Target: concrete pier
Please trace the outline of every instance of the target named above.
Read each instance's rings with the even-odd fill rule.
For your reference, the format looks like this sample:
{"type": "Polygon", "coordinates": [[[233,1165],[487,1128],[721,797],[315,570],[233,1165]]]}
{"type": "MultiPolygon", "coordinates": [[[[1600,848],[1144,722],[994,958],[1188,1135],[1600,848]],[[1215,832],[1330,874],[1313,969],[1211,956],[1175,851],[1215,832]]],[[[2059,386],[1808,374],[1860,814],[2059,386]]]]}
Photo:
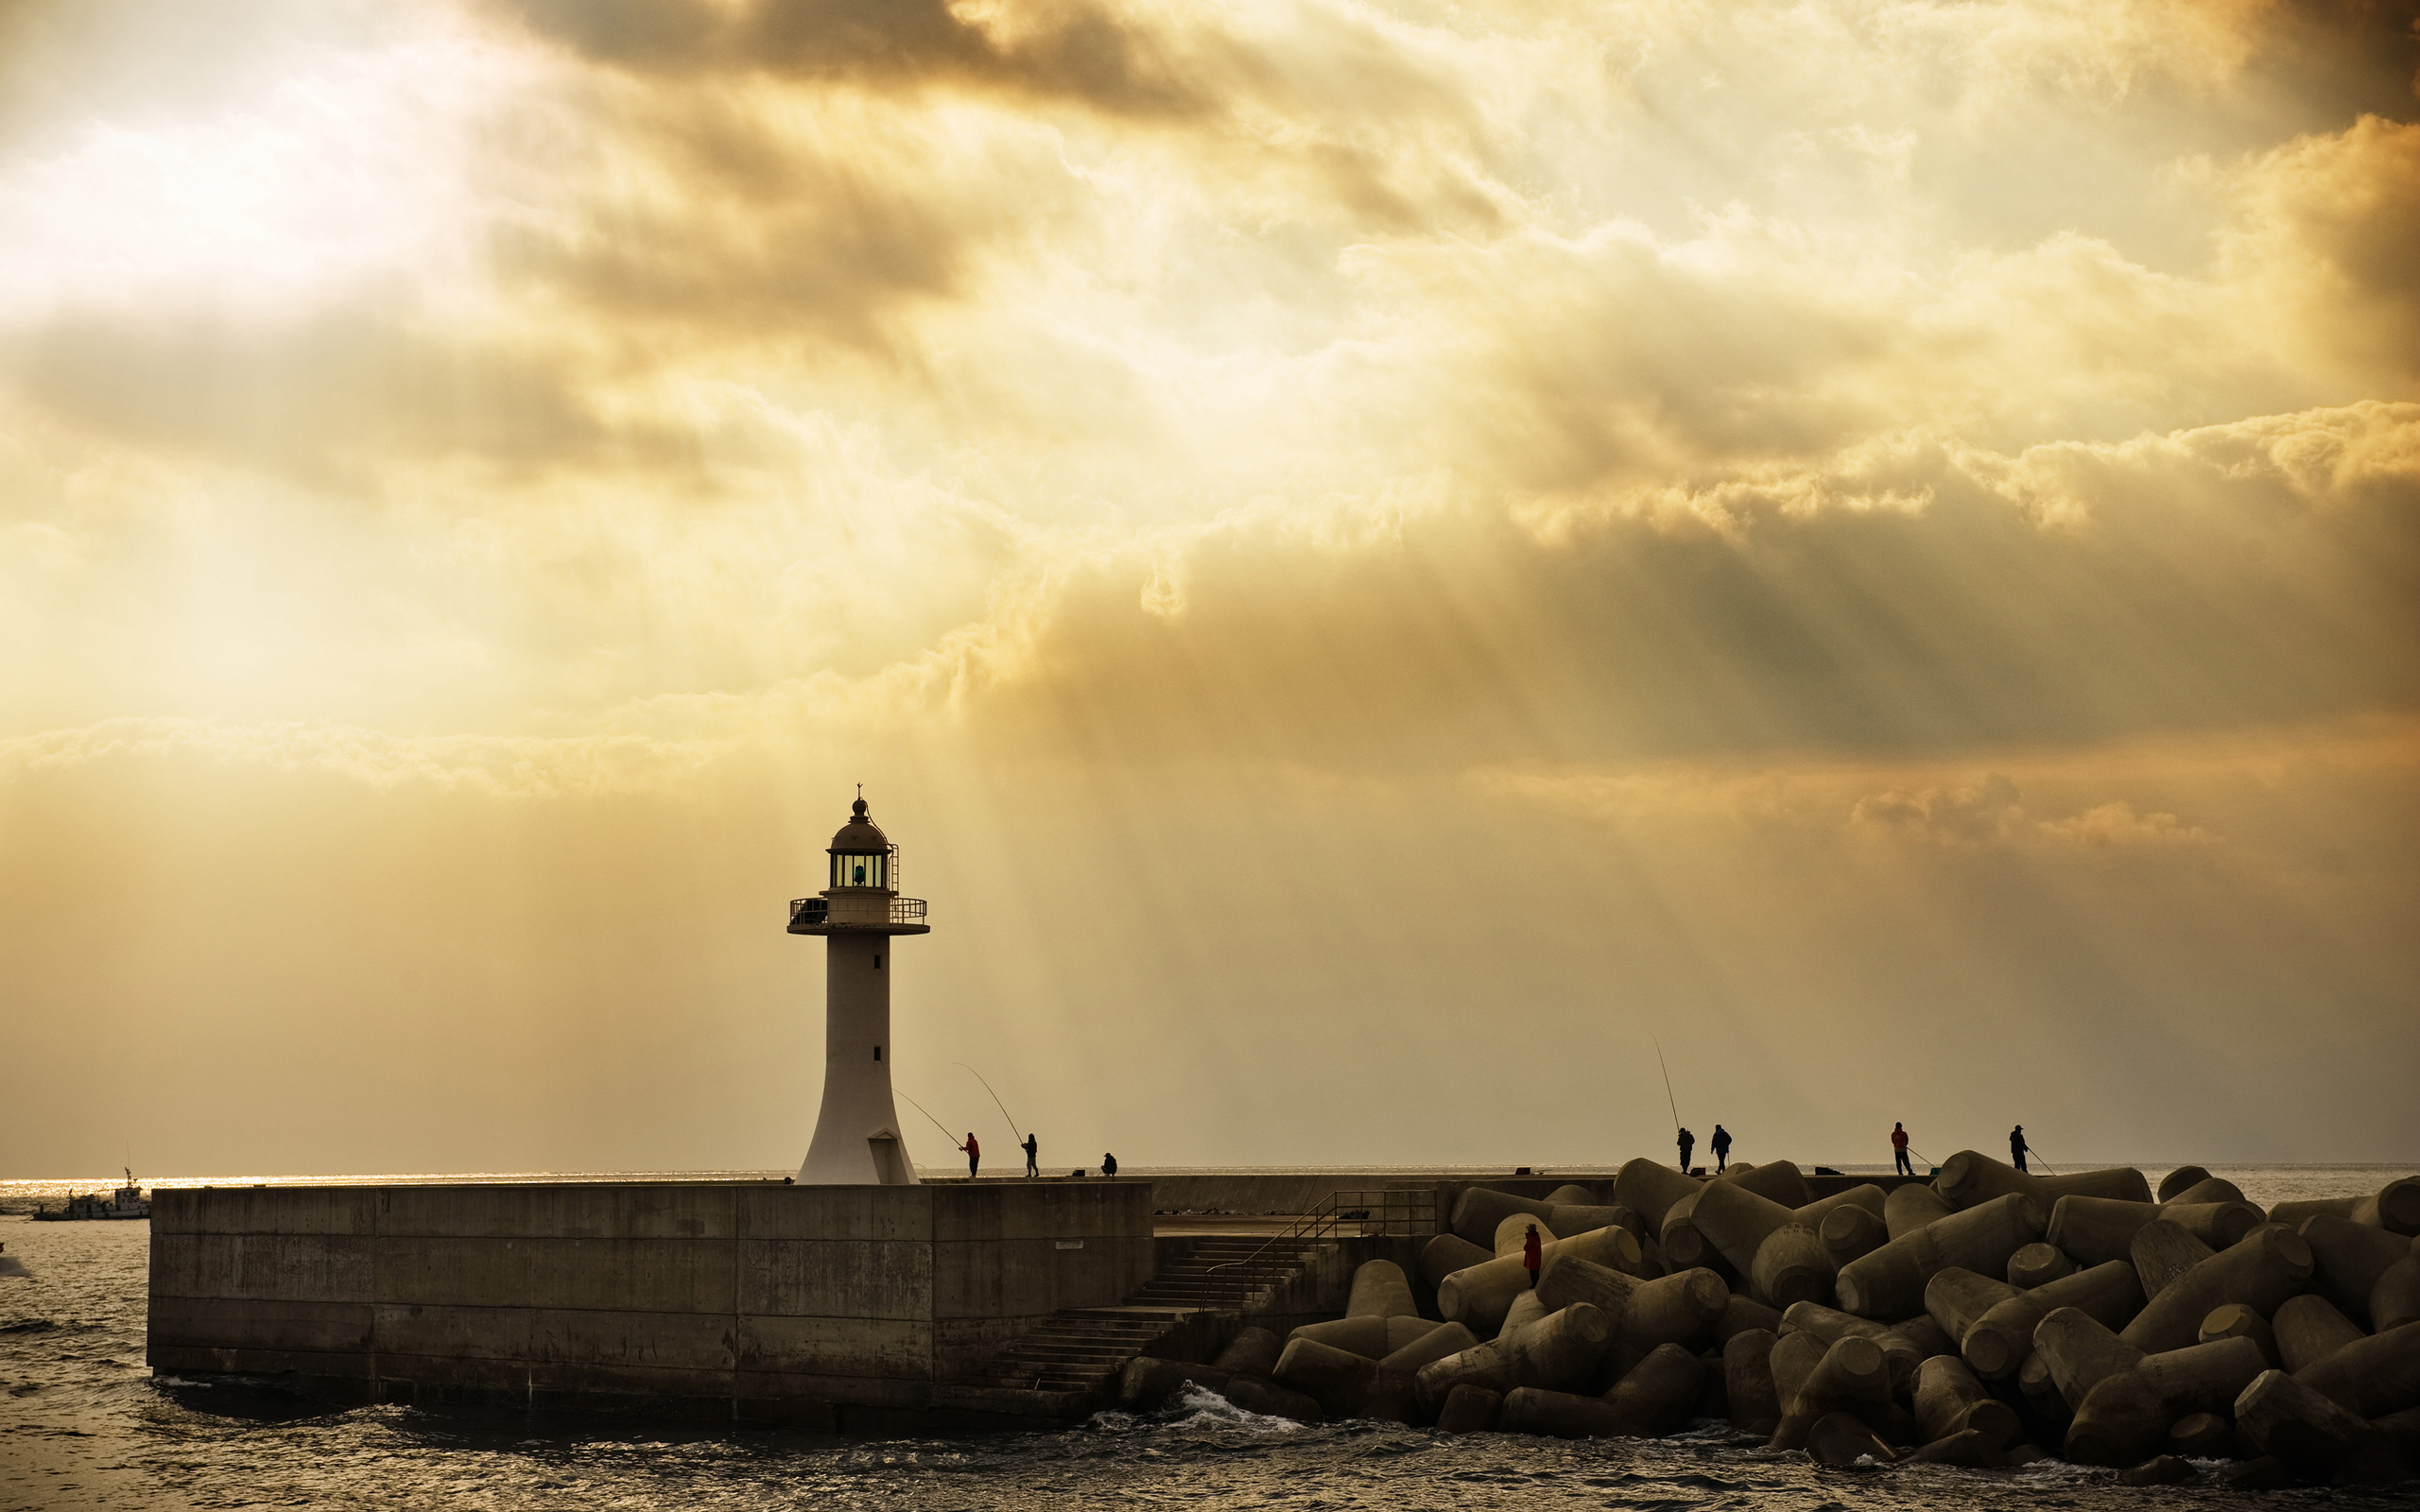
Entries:
{"type": "MultiPolygon", "coordinates": [[[[1667,1434],[1693,1418],[1725,1417],[1781,1449],[1975,1468],[2025,1463],[2053,1450],[2160,1485],[2151,1455],[2241,1454],[2261,1445],[2238,1431],[2254,1377],[2283,1367],[2251,1404],[2273,1456],[2293,1450],[2303,1478],[2338,1474],[2325,1445],[2364,1444],[2363,1477],[2420,1471],[2420,1251],[2380,1224],[2322,1211],[2293,1228],[2268,1222],[2208,1178],[2167,1184],[2166,1204],[2093,1193],[2028,1187],[1954,1208],[1932,1188],[1863,1182],[1776,1161],[1711,1182],[1634,1165],[1612,1181],[1523,1177],[1504,1193],[1430,1173],[1211,1175],[1153,1180],[927,1180],[915,1186],[727,1182],[191,1190],[163,1194],[154,1225],[149,1359],[160,1371],[283,1374],[321,1396],[356,1400],[600,1407],[880,1435],[1078,1422],[1115,1400],[1149,1411],[1191,1383],[1254,1412],[1587,1436],[1667,1434]],[[1679,1269],[1638,1237],[1658,1204],[1666,1234],[1687,1225],[1713,1264],[1679,1269]],[[1545,1261],[1533,1287],[1515,1245],[1534,1223],[1545,1261]],[[1236,1209],[1168,1211],[1215,1189],[1236,1209]],[[1267,1204],[1311,1182],[1290,1214],[1267,1204]]],[[[2084,1173],[2077,1185],[2129,1187],[2139,1174],[2084,1173]]],[[[1967,1162],[1971,1186],[1998,1178],[1988,1164],[1967,1162]]]]}
{"type": "Polygon", "coordinates": [[[809,1187],[767,1183],[483,1185],[161,1190],[153,1200],[147,1360],[155,1370],[293,1375],[316,1394],[350,1400],[702,1409],[721,1418],[825,1427],[981,1421],[997,1404],[966,1383],[1002,1345],[1060,1309],[1113,1306],[1150,1280],[1154,1267],[1150,1187],[1115,1182],[809,1187]]]}

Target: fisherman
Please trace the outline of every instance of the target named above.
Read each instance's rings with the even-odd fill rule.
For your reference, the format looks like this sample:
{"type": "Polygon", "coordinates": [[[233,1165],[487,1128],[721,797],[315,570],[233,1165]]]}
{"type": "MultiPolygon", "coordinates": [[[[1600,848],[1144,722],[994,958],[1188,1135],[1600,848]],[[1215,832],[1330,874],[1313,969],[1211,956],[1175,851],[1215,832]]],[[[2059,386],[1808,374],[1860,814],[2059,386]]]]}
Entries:
{"type": "Polygon", "coordinates": [[[1709,1142],[1709,1146],[1718,1159],[1718,1175],[1727,1167],[1727,1156],[1732,1144],[1732,1137],[1719,1122],[1709,1142]]]}
{"type": "Polygon", "coordinates": [[[1895,1122],[1891,1136],[1891,1143],[1894,1151],[1894,1171],[1898,1174],[1914,1175],[1909,1153],[1910,1138],[1901,1123],[1895,1122]]]}
{"type": "Polygon", "coordinates": [[[1104,1177],[1115,1177],[1117,1171],[1117,1160],[1114,1154],[1105,1152],[1102,1162],[1102,1170],[1104,1177]]]}
{"type": "Polygon", "coordinates": [[[974,1132],[969,1131],[964,1143],[957,1147],[968,1155],[969,1160],[970,1181],[977,1177],[980,1154],[979,1143],[974,1132]]]}
{"type": "Polygon", "coordinates": [[[1026,1173],[1028,1177],[1038,1177],[1038,1142],[1034,1132],[1028,1131],[1022,1145],[1026,1160],[1026,1173]]]}
{"type": "Polygon", "coordinates": [[[2027,1156],[2031,1147],[2025,1138],[2022,1125],[2017,1125],[2013,1129],[2010,1139],[2013,1165],[2018,1172],[2028,1172],[2027,1156]]]}
{"type": "Polygon", "coordinates": [[[1542,1244],[1536,1225],[1532,1223],[1527,1227],[1523,1246],[1524,1264],[1528,1274],[1529,1286],[1534,1290],[1538,1282],[1542,1263],[1542,1244]]]}
{"type": "Polygon", "coordinates": [[[1677,1143],[1680,1158],[1679,1162],[1681,1171],[1685,1174],[1689,1171],[1695,1138],[1692,1132],[1682,1126],[1677,1132],[1677,1143]]]}

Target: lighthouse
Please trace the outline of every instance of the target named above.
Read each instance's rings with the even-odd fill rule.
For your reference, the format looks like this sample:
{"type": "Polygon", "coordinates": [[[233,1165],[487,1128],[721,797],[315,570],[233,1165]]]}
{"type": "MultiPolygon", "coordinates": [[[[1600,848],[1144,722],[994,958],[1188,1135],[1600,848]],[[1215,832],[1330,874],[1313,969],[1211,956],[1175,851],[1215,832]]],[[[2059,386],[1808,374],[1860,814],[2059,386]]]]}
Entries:
{"type": "Polygon", "coordinates": [[[890,944],[896,936],[927,934],[925,901],[899,897],[899,850],[872,820],[861,789],[849,818],[828,847],[829,886],[818,896],[791,901],[788,934],[825,936],[825,1069],[821,1104],[815,1134],[796,1179],[801,1184],[914,1184],[918,1181],[899,1133],[890,1080],[890,1008],[892,964],[890,944]]]}

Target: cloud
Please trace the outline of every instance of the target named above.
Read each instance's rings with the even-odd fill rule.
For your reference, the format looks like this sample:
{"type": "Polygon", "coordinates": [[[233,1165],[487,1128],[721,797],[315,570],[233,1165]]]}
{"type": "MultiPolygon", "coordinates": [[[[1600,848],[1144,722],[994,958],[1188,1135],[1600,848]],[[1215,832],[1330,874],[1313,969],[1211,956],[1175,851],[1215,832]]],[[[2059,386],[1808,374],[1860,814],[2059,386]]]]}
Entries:
{"type": "Polygon", "coordinates": [[[2180,822],[2175,815],[2160,812],[2137,814],[2132,805],[2121,800],[2100,805],[2080,815],[2062,819],[2037,821],[2035,833],[2086,848],[2099,849],[2116,846],[2204,843],[2217,838],[2202,829],[2180,822]]]}
{"type": "Polygon", "coordinates": [[[233,461],[343,492],[377,492],[388,468],[398,462],[474,461],[508,473],[531,473],[562,467],[640,466],[659,472],[688,458],[691,433],[649,415],[610,416],[587,391],[577,353],[522,333],[472,331],[429,320],[373,292],[277,323],[231,319],[214,311],[66,311],[32,329],[0,335],[0,372],[26,397],[71,421],[147,446],[233,461]]]}
{"type": "Polygon", "coordinates": [[[978,132],[890,107],[827,101],[798,110],[751,86],[669,93],[610,83],[570,86],[547,132],[570,185],[548,213],[500,219],[493,240],[493,270],[509,300],[567,309],[613,333],[623,359],[675,370],[752,351],[788,352],[838,345],[916,365],[919,346],[900,320],[919,306],[955,307],[978,295],[986,267],[1070,221],[1076,185],[1047,135],[1011,129],[978,132]],[[603,117],[614,125],[595,142],[575,141],[581,120],[603,117]]]}
{"type": "Polygon", "coordinates": [[[1961,849],[2048,843],[2095,850],[2114,847],[2212,842],[2217,837],[2165,812],[2138,814],[2127,800],[2111,800],[2071,816],[2038,820],[2028,816],[2017,784],[2005,774],[1992,773],[1974,782],[1954,787],[1929,787],[1915,791],[1887,790],[1859,798],[1848,815],[1851,826],[1897,838],[1961,849]]]}
{"type": "Polygon", "coordinates": [[[2320,718],[2420,706],[2420,657],[2398,631],[2420,587],[2420,521],[2407,471],[2420,410],[2381,404],[2009,455],[1913,445],[1888,471],[1898,503],[1850,507],[1843,495],[1874,496],[1874,474],[1813,473],[1724,495],[1712,529],[1700,495],[1674,519],[1635,495],[1621,507],[1548,521],[1453,486],[1384,507],[1375,499],[1261,509],[1069,560],[1041,595],[1018,599],[972,707],[1028,733],[1137,761],[1181,751],[1295,751],[1322,760],[1461,764],[1785,749],[1920,752],[2320,718]]]}
{"type": "Polygon", "coordinates": [[[2274,302],[2279,322],[2357,372],[2384,371],[2408,387],[2420,372],[2420,273],[2409,252],[2420,236],[2420,123],[2365,115],[2340,133],[2301,137],[2250,161],[2236,175],[2243,220],[2227,237],[2226,253],[2238,275],[2274,302]]]}
{"type": "Polygon", "coordinates": [[[121,718],[87,727],[0,740],[0,780],[26,780],[86,766],[123,764],[152,767],[202,764],[284,773],[318,773],[344,779],[378,792],[410,786],[440,792],[466,792],[502,799],[583,799],[669,790],[730,753],[727,739],[668,740],[631,734],[559,738],[400,735],[383,730],[295,723],[251,725],[178,718],[121,718]]]}
{"type": "Polygon", "coordinates": [[[1850,814],[1853,823],[1944,844],[1971,846],[2008,840],[2021,833],[2026,821],[2015,783],[2002,774],[1990,774],[1975,784],[1950,789],[1929,788],[1914,793],[1888,791],[1860,799],[1850,814]]]}
{"type": "MultiPolygon", "coordinates": [[[[302,1044],[366,953],[446,962],[462,1017],[579,1041],[656,1081],[660,1032],[696,1044],[703,1106],[797,1012],[773,901],[866,777],[958,904],[911,1022],[947,1041],[1020,1026],[999,1048],[1065,1108],[1132,1083],[1132,1044],[1205,1070],[1174,1096],[1081,1113],[1235,1160],[1234,1131],[1300,1149],[1324,1057],[1385,1045],[1393,1107],[1465,1108],[1448,1132],[1357,1118],[1371,1145],[1483,1159],[1501,1136],[1457,1077],[1540,1074],[1512,1040],[1481,1066],[1461,1024],[1514,967],[1533,1041],[1599,1045],[1609,1024],[1702,1032],[1777,1124],[1856,1132],[1803,1089],[1869,1073],[1843,1044],[1949,1045],[2031,1013],[2057,1030],[2008,1053],[2118,1152],[2236,1129],[2212,1108],[2272,1092],[2278,1005],[2297,1005],[2305,1087],[2369,1078],[2331,1107],[2389,1109],[2412,1074],[2410,799],[2420,702],[2420,434],[2407,268],[2411,46],[2393,8],[2057,4],[1409,8],[1329,4],[738,4],[419,9],[12,10],[0,117],[0,794],[13,845],[5,955],[59,1007],[0,1018],[0,1035],[106,1004],[136,1042],[187,1021],[302,1044]],[[138,911],[155,971],[118,948],[138,911]],[[2146,1064],[2192,1091],[2137,1096],[2146,1064]],[[301,956],[325,973],[254,990],[301,956]]],[[[683,1108],[539,1056],[498,1055],[495,1076],[594,1108],[683,1108]]],[[[1620,1105],[1582,1055],[1537,1087],[1541,1138],[1599,1149],[1604,1128],[1550,1111],[1620,1105]]],[[[184,1080],[246,1096],[275,1058],[244,1055],[184,1080]]],[[[786,1150],[797,1089],[781,1086],[752,1140],[786,1150]]],[[[388,1108],[338,1121],[364,1131],[469,1127],[388,1108]]],[[[2409,1131],[2346,1111],[2343,1148],[2409,1131]]]]}
{"type": "Polygon", "coordinates": [[[836,0],[788,5],[777,0],[674,0],[666,5],[639,0],[497,0],[493,8],[543,38],[595,60],[650,76],[766,74],[800,79],[903,83],[959,81],[1079,100],[1098,109],[1143,114],[1191,113],[1207,108],[1156,36],[1103,8],[1072,0],[1068,3],[987,8],[980,22],[942,0],[836,0]]]}

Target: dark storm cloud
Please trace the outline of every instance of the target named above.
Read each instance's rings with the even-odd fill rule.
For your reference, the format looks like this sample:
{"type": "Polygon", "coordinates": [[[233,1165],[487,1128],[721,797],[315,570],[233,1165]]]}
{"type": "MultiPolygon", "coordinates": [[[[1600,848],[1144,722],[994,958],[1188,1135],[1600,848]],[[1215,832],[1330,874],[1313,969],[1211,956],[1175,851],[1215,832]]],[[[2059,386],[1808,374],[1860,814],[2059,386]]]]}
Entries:
{"type": "Polygon", "coordinates": [[[1129,27],[1096,7],[1077,3],[1028,7],[998,29],[970,24],[941,0],[749,0],[736,5],[681,0],[493,0],[491,4],[541,36],[601,63],[647,75],[759,73],[806,79],[849,79],[876,83],[963,81],[1070,99],[1121,113],[1190,114],[1209,108],[1207,102],[1151,37],[1129,27]]]}
{"type": "MultiPolygon", "coordinates": [[[[961,297],[979,258],[1043,232],[1068,195],[1068,176],[1053,158],[992,147],[954,162],[947,144],[921,134],[912,123],[819,123],[815,129],[790,129],[711,91],[655,92],[591,106],[615,122],[607,153],[616,161],[589,178],[573,214],[505,224],[493,235],[494,266],[509,286],[544,298],[573,300],[635,343],[649,341],[666,326],[695,328],[715,341],[792,348],[803,342],[834,342],[866,351],[899,352],[896,317],[915,304],[961,297]]],[[[680,359],[679,344],[645,352],[647,359],[680,359]]]]}
{"type": "Polygon", "coordinates": [[[2420,4],[2412,0],[2289,0],[2255,10],[2247,29],[2250,51],[2246,71],[2256,84],[2273,87],[2292,105],[2295,129],[2309,131],[2341,130],[2366,113],[2410,122],[2420,106],[2420,4]]]}

